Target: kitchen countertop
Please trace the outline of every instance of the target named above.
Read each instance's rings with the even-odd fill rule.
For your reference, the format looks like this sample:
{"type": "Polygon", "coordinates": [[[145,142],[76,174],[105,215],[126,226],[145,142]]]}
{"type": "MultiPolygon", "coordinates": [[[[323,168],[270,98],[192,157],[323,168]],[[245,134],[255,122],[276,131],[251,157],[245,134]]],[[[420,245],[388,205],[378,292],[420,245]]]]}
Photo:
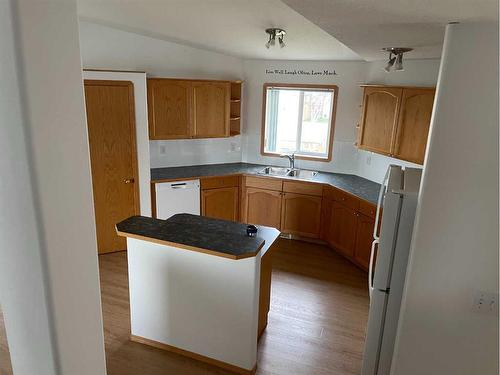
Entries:
{"type": "Polygon", "coordinates": [[[205,253],[232,259],[241,259],[255,256],[260,252],[264,253],[279,235],[279,230],[258,225],[258,233],[254,238],[246,235],[246,224],[189,214],[177,214],[165,220],[141,216],[133,216],[117,224],[116,229],[118,234],[126,237],[130,237],[205,253]]]}
{"type": "Polygon", "coordinates": [[[216,164],[175,167],[157,168],[151,169],[151,182],[158,182],[163,180],[188,179],[203,177],[222,176],[226,175],[241,174],[258,175],[263,177],[315,182],[326,184],[336,187],[373,204],[377,204],[378,196],[381,185],[377,183],[355,175],[338,173],[320,172],[311,179],[301,179],[293,177],[271,176],[258,174],[266,165],[253,164],[247,163],[229,163],[225,164],[216,164]]]}

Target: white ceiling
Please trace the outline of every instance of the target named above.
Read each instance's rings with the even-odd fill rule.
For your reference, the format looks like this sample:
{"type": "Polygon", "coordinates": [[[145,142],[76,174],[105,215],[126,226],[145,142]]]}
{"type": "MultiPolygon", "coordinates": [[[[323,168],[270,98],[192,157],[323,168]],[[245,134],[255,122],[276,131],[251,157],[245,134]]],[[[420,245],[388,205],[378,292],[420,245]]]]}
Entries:
{"type": "Polygon", "coordinates": [[[380,51],[382,47],[412,47],[416,50],[409,53],[406,58],[435,58],[440,56],[446,23],[455,21],[468,22],[491,20],[498,20],[498,0],[251,0],[78,0],[80,18],[86,20],[157,38],[181,43],[244,58],[260,59],[315,60],[384,60],[388,56],[380,51]],[[269,27],[281,27],[287,31],[285,48],[274,47],[268,50],[264,46],[268,35],[263,31],[269,27]]]}
{"type": "Polygon", "coordinates": [[[376,60],[385,59],[388,55],[380,51],[382,47],[412,47],[416,50],[404,55],[410,58],[431,58],[440,57],[444,33],[445,25],[450,22],[498,21],[498,0],[318,0],[282,0],[288,5],[332,35],[347,45],[366,60],[376,60]]]}
{"type": "Polygon", "coordinates": [[[114,27],[144,35],[206,49],[244,58],[259,59],[317,60],[361,60],[358,55],[319,27],[296,12],[279,0],[78,0],[78,12],[81,19],[114,27]],[[288,32],[285,38],[286,47],[281,49],[277,46],[266,50],[267,35],[264,30],[270,27],[282,27],[288,32]]]}

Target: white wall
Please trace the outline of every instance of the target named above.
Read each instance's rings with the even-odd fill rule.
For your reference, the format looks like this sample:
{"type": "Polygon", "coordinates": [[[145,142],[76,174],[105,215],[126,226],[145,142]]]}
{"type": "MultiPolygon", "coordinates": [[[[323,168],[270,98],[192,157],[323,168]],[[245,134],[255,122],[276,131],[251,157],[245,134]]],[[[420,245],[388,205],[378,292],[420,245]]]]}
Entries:
{"type": "MultiPolygon", "coordinates": [[[[83,65],[86,68],[118,70],[137,70],[147,72],[148,77],[166,77],[233,80],[242,78],[243,74],[242,59],[149,37],[83,21],[80,21],[80,37],[83,65]]],[[[241,161],[241,136],[228,139],[150,141],[151,167],[205,164],[241,161]]]]}
{"type": "Polygon", "coordinates": [[[474,294],[479,291],[498,293],[499,244],[498,239],[498,143],[499,139],[498,116],[498,46],[498,24],[453,24],[447,28],[436,101],[431,126],[431,137],[427,153],[415,229],[395,356],[393,374],[410,375],[416,374],[498,375],[498,314],[478,313],[472,310],[474,294]]]}
{"type": "Polygon", "coordinates": [[[32,180],[27,149],[29,147],[24,126],[25,120],[22,105],[20,88],[21,83],[17,74],[18,62],[15,49],[13,15],[10,1],[0,1],[0,8],[0,79],[0,116],[1,120],[0,133],[0,147],[2,154],[0,161],[0,255],[0,304],[3,311],[13,371],[19,375],[37,374],[44,375],[55,374],[56,369],[55,354],[56,348],[52,338],[47,286],[44,274],[44,265],[42,245],[38,235],[39,227],[36,218],[35,197],[31,186],[32,180]]]}
{"type": "Polygon", "coordinates": [[[118,72],[107,72],[85,71],[83,74],[84,79],[129,81],[132,82],[134,89],[135,123],[137,155],[139,180],[140,212],[143,216],[152,216],[151,205],[150,174],[150,155],[146,92],[146,73],[118,72]]]}
{"type": "Polygon", "coordinates": [[[95,229],[81,70],[76,9],[76,1],[48,1],[13,0],[0,2],[2,50],[0,102],[2,121],[0,141],[2,146],[0,194],[0,282],[1,300],[12,359],[13,372],[17,375],[30,374],[105,374],[105,364],[95,229]]]}
{"type": "Polygon", "coordinates": [[[331,162],[313,162],[300,160],[296,161],[298,167],[314,168],[319,170],[351,173],[357,165],[357,157],[354,145],[356,131],[355,127],[359,117],[359,106],[362,100],[362,91],[358,86],[365,81],[366,62],[323,62],[246,60],[244,63],[245,77],[245,91],[244,114],[246,118],[244,130],[244,147],[243,160],[247,162],[288,165],[288,160],[272,157],[265,157],[260,154],[262,115],[263,84],[267,82],[272,83],[300,83],[333,84],[339,86],[339,92],[334,136],[333,157],[331,162]],[[321,76],[287,75],[266,74],[266,70],[273,70],[275,69],[300,70],[331,71],[335,70],[338,75],[321,76]]]}

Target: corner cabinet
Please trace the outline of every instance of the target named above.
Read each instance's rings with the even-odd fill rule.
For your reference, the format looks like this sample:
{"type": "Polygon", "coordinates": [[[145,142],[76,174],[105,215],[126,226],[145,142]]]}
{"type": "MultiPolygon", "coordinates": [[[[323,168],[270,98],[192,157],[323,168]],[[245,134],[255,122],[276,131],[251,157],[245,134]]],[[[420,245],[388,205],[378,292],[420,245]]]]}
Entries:
{"type": "Polygon", "coordinates": [[[401,87],[389,86],[379,86],[369,85],[364,87],[361,121],[358,127],[358,135],[357,148],[374,152],[419,164],[423,164],[435,92],[434,88],[401,87]]]}
{"type": "Polygon", "coordinates": [[[161,78],[148,78],[147,83],[148,115],[150,140],[157,140],[226,137],[230,137],[231,96],[232,92],[232,82],[226,81],[192,80],[161,78]]]}

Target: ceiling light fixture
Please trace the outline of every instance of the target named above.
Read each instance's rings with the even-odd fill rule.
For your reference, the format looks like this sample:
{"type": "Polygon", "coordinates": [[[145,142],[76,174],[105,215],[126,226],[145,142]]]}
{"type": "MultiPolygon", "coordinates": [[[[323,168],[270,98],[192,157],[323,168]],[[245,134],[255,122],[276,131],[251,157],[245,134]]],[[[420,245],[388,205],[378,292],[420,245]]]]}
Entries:
{"type": "Polygon", "coordinates": [[[285,47],[284,38],[285,34],[286,36],[286,31],[282,29],[278,28],[269,28],[264,31],[269,35],[269,37],[268,41],[265,45],[268,49],[276,44],[276,39],[278,39],[278,41],[280,48],[281,48],[285,47]]]}
{"type": "Polygon", "coordinates": [[[403,54],[413,50],[413,48],[397,47],[388,47],[381,50],[389,52],[389,60],[387,64],[384,69],[386,72],[390,72],[392,68],[395,71],[404,71],[403,64],[403,54]]]}

